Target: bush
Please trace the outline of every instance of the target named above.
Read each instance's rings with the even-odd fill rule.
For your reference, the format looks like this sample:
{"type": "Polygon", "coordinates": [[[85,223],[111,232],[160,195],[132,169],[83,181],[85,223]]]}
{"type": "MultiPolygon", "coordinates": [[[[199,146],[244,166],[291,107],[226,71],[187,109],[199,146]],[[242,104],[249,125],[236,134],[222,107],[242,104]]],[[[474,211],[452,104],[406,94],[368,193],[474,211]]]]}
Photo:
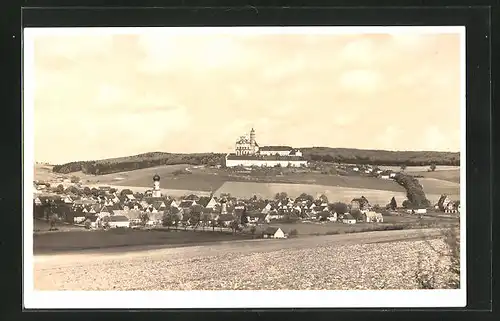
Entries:
{"type": "Polygon", "coordinates": [[[293,229],[289,232],[289,236],[297,236],[298,234],[298,233],[297,229],[293,229]]]}

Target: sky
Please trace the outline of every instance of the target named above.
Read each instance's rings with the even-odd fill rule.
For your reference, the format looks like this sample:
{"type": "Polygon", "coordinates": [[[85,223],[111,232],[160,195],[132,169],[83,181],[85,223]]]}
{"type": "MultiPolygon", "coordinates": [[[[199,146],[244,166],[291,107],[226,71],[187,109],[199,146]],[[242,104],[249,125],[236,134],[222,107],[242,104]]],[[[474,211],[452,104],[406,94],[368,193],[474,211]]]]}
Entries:
{"type": "Polygon", "coordinates": [[[231,152],[237,138],[255,128],[257,142],[261,145],[286,145],[296,147],[322,146],[367,149],[460,151],[461,63],[459,34],[442,34],[417,32],[392,34],[233,34],[226,32],[181,35],[156,30],[151,32],[122,34],[35,35],[34,40],[34,70],[25,70],[25,77],[34,76],[34,114],[35,160],[54,163],[126,156],[155,151],[191,153],[196,152],[231,152]]]}

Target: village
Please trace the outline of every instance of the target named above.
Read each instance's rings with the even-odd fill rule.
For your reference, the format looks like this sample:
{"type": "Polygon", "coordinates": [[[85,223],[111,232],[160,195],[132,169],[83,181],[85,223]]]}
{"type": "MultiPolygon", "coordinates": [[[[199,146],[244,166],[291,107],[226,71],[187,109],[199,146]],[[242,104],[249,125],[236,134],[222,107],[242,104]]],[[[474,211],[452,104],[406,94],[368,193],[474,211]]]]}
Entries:
{"type": "MultiPolygon", "coordinates": [[[[132,228],[136,229],[159,228],[212,231],[230,231],[234,233],[245,229],[254,232],[257,226],[264,227],[259,237],[268,238],[285,238],[294,234],[294,230],[284,231],[279,225],[289,223],[330,223],[347,224],[370,223],[374,225],[384,223],[384,215],[399,216],[403,215],[420,216],[427,214],[427,208],[406,208],[401,204],[397,204],[394,198],[387,200],[387,205],[372,204],[364,195],[353,199],[348,204],[329,199],[324,195],[313,196],[303,193],[294,199],[285,193],[277,193],[273,199],[263,199],[254,195],[246,199],[237,198],[227,194],[204,196],[192,194],[176,198],[163,195],[160,190],[160,177],[156,174],[152,179],[152,188],[144,193],[134,192],[129,189],[119,190],[115,187],[109,186],[90,187],[84,186],[77,179],[71,178],[69,185],[66,178],[66,189],[61,183],[54,187],[45,182],[35,181],[33,186],[35,191],[33,201],[34,219],[49,221],[52,229],[56,230],[58,224],[70,224],[90,230],[103,230],[117,228],[132,228]]],[[[450,199],[446,194],[430,210],[447,214],[457,214],[460,209],[459,203],[450,199]]],[[[371,172],[363,167],[351,166],[350,170],[371,172]]],[[[384,178],[385,171],[377,173],[384,178]]],[[[386,173],[390,179],[395,173],[386,173]]]]}

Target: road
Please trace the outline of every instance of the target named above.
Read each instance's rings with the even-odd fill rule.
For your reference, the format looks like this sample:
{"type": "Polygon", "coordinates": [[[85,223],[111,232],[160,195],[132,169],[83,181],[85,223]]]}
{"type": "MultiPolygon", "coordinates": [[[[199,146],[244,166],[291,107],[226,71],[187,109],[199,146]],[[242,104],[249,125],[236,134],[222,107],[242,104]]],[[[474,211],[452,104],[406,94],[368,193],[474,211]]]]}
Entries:
{"type": "Polygon", "coordinates": [[[402,241],[413,241],[439,237],[442,231],[438,229],[416,229],[414,230],[404,230],[382,231],[320,236],[311,236],[280,240],[263,239],[220,242],[196,246],[174,247],[165,248],[164,246],[137,246],[118,249],[72,253],[41,255],[34,255],[35,270],[42,270],[48,268],[78,265],[83,263],[102,262],[108,260],[115,260],[123,258],[131,259],[145,257],[167,257],[171,260],[210,257],[231,253],[236,254],[250,254],[256,252],[264,253],[288,249],[304,249],[322,246],[332,246],[362,244],[384,243],[402,241]]]}

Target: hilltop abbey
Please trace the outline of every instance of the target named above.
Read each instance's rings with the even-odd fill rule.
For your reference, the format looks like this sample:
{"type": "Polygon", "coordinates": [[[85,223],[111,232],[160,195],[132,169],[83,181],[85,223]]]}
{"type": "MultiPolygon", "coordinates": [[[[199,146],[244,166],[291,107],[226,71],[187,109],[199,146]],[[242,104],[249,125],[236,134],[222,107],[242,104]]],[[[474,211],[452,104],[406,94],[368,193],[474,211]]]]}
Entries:
{"type": "Polygon", "coordinates": [[[226,155],[226,166],[229,167],[243,166],[247,167],[249,166],[272,167],[276,166],[289,167],[287,166],[296,167],[307,166],[307,161],[303,158],[300,150],[287,146],[264,146],[260,147],[256,140],[256,131],[252,128],[249,136],[245,135],[240,137],[236,142],[235,147],[235,152],[226,155]]]}

